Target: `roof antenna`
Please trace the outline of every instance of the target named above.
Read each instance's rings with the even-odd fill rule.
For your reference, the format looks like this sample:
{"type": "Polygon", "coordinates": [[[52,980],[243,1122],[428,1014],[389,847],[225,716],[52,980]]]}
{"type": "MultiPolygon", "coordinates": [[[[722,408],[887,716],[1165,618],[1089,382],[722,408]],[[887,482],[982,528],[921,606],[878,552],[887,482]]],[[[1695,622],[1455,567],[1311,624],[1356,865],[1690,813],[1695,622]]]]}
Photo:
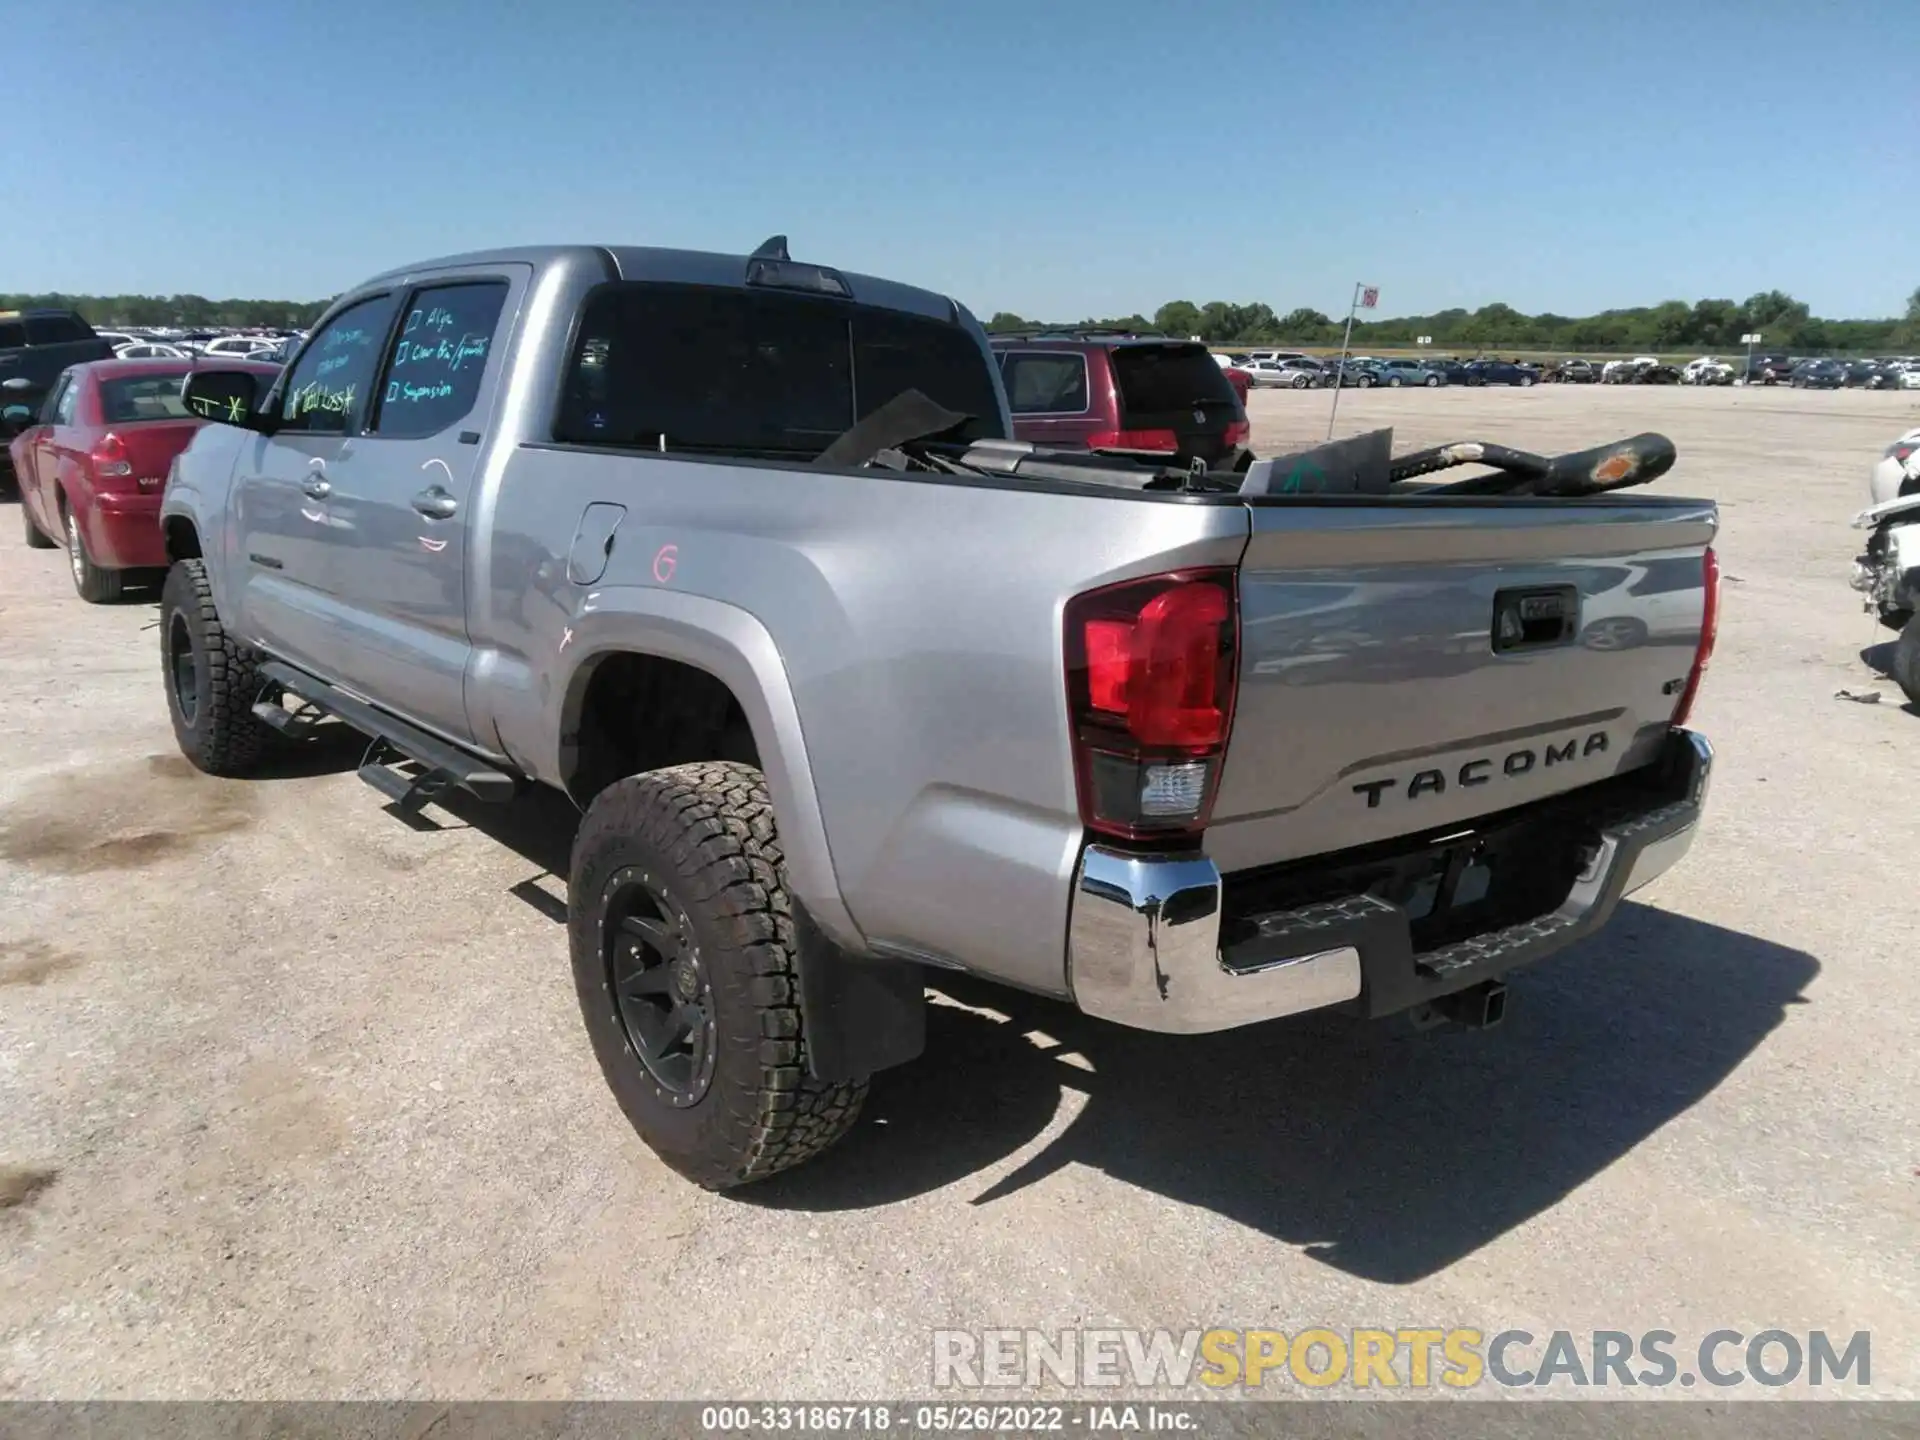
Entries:
{"type": "Polygon", "coordinates": [[[785,234],[777,234],[768,239],[752,253],[749,258],[780,261],[791,261],[785,234]]]}

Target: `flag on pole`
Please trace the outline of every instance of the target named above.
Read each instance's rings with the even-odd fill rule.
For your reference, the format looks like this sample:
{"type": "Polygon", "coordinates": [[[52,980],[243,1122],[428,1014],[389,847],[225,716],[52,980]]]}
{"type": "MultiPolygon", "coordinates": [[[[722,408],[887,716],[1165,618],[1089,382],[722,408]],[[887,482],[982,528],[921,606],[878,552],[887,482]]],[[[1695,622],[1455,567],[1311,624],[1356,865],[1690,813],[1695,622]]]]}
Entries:
{"type": "Polygon", "coordinates": [[[1361,308],[1376,308],[1379,294],[1378,287],[1372,286],[1363,286],[1359,303],[1361,308]]]}

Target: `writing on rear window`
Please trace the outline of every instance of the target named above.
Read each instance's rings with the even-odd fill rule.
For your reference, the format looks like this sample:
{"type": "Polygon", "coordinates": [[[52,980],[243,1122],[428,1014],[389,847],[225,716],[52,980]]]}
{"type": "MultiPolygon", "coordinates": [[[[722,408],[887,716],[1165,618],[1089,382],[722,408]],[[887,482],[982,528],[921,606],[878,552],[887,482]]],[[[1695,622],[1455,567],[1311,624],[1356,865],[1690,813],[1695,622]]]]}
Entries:
{"type": "Polygon", "coordinates": [[[444,429],[468,415],[477,396],[508,288],[503,281],[433,287],[416,293],[405,312],[385,377],[374,433],[394,437],[424,437],[444,429]]]}

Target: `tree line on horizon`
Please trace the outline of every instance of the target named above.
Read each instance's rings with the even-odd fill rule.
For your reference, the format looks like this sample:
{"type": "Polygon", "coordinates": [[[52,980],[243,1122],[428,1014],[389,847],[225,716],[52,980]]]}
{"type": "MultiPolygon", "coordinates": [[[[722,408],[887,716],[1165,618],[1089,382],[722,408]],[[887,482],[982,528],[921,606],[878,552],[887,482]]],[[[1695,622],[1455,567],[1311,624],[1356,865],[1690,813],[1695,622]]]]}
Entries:
{"type": "MultiPolygon", "coordinates": [[[[1920,291],[1910,296],[1903,316],[1881,319],[1827,319],[1811,316],[1808,305],[1777,289],[1759,293],[1740,303],[1729,299],[1671,300],[1652,306],[1610,310],[1586,317],[1523,313],[1504,303],[1379,320],[1354,320],[1354,346],[1411,346],[1419,336],[1430,336],[1436,348],[1562,349],[1566,351],[1739,349],[1742,334],[1760,332],[1764,348],[1793,351],[1870,351],[1920,347],[1920,291]]],[[[1160,306],[1151,318],[1136,314],[1057,327],[1156,331],[1170,335],[1195,335],[1212,344],[1283,342],[1302,344],[1338,344],[1345,322],[1304,306],[1278,316],[1268,305],[1176,300],[1160,306]]],[[[1054,327],[1002,310],[986,324],[991,333],[1054,327]]]]}
{"type": "Polygon", "coordinates": [[[0,294],[0,311],[48,308],[75,310],[95,328],[119,325],[149,327],[246,327],[303,328],[313,323],[325,310],[332,300],[300,301],[249,299],[215,299],[189,294],[163,296],[145,295],[97,296],[53,292],[41,294],[0,294]]]}
{"type": "MultiPolygon", "coordinates": [[[[1767,349],[1864,352],[1920,348],[1920,289],[1914,291],[1902,316],[1883,319],[1826,319],[1812,316],[1807,305],[1776,289],[1737,302],[1729,299],[1671,300],[1652,306],[1610,310],[1586,317],[1524,313],[1497,301],[1473,311],[1457,308],[1424,315],[1354,321],[1353,341],[1360,346],[1410,346],[1423,334],[1437,347],[1555,349],[1568,351],[1738,349],[1743,333],[1761,332],[1767,349]]],[[[58,308],[76,310],[93,325],[302,328],[312,324],[332,300],[213,299],[193,294],[96,296],[55,292],[40,294],[0,294],[0,309],[58,308]]],[[[1172,335],[1197,335],[1212,344],[1257,343],[1334,344],[1340,340],[1344,321],[1304,306],[1279,316],[1266,304],[1173,300],[1149,317],[1138,314],[1077,322],[1077,327],[1156,331],[1172,335]]],[[[1056,327],[1001,310],[986,325],[993,332],[1056,327]]]]}

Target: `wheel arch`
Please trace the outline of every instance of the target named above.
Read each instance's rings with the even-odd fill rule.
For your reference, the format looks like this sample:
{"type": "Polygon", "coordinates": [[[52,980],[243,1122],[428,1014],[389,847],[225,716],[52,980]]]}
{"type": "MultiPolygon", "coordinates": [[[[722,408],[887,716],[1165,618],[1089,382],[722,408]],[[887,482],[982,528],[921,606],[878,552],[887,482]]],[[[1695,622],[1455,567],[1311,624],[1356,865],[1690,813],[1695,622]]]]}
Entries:
{"type": "MultiPolygon", "coordinates": [[[[620,750],[606,751],[605,711],[593,708],[645,684],[670,691],[676,682],[695,690],[679,699],[693,734],[720,740],[726,725],[701,727],[695,715],[727,713],[744,722],[754,762],[765,774],[793,890],[828,937],[849,950],[864,951],[867,943],[842,899],[793,689],[773,638],[755,616],[726,603],[676,592],[615,588],[598,592],[594,610],[576,617],[562,642],[571,664],[553,691],[553,709],[543,729],[558,740],[552,774],[577,803],[586,804],[620,750]]],[[[645,732],[627,741],[666,747],[689,744],[676,735],[645,732]]],[[[715,754],[682,756],[655,764],[744,757],[715,754]]]]}

